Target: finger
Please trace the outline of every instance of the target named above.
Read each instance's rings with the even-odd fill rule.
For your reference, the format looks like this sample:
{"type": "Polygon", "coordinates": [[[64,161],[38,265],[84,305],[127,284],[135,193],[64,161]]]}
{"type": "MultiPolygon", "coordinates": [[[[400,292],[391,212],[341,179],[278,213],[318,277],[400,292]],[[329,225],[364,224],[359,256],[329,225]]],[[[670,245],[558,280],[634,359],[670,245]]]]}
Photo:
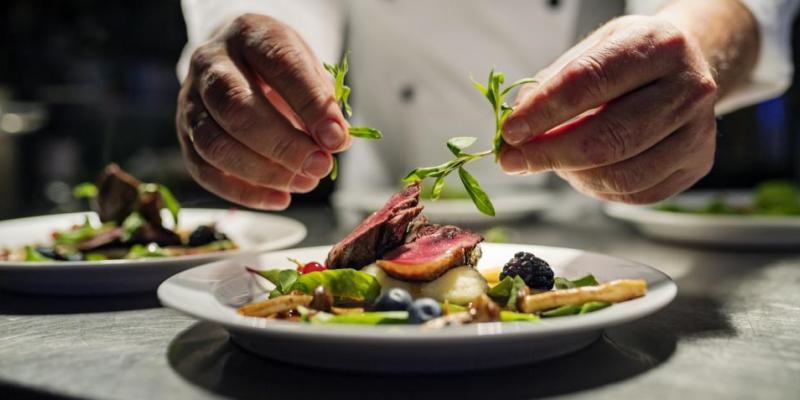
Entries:
{"type": "Polygon", "coordinates": [[[291,198],[288,193],[254,185],[230,175],[226,174],[208,163],[194,150],[187,132],[179,128],[179,140],[184,158],[187,162],[187,168],[193,178],[204,188],[226,200],[252,208],[266,210],[282,210],[287,208],[290,203],[291,198]]]}
{"type": "Polygon", "coordinates": [[[644,35],[631,35],[628,31],[617,32],[588,49],[567,64],[552,77],[539,85],[536,91],[528,94],[510,115],[503,128],[504,139],[511,144],[521,143],[533,136],[547,131],[590,109],[597,107],[613,99],[658,79],[674,69],[680,61],[687,45],[685,37],[676,28],[648,32],[644,35]]]}
{"type": "Polygon", "coordinates": [[[567,170],[579,170],[617,163],[635,156],[650,148],[691,119],[701,110],[709,110],[714,99],[714,87],[687,82],[687,78],[677,77],[662,80],[623,96],[589,113],[518,146],[526,160],[526,168],[532,172],[554,169],[567,170]]]}
{"type": "Polygon", "coordinates": [[[343,150],[347,143],[347,124],[335,99],[333,85],[328,77],[320,73],[320,62],[308,48],[303,39],[293,30],[271,18],[254,21],[250,16],[243,16],[238,22],[238,33],[227,42],[253,71],[268,85],[278,92],[300,118],[307,129],[319,143],[327,149],[334,152],[343,150]]]}
{"type": "Polygon", "coordinates": [[[220,126],[203,111],[187,114],[191,129],[189,133],[195,150],[207,162],[218,169],[253,184],[285,192],[308,192],[316,186],[318,180],[290,171],[281,165],[265,158],[242,144],[222,130],[220,126]]]}
{"type": "Polygon", "coordinates": [[[257,153],[284,166],[291,171],[311,177],[320,178],[326,176],[332,166],[331,156],[320,148],[311,138],[302,131],[297,129],[267,101],[257,88],[255,83],[247,80],[240,70],[227,55],[213,49],[198,49],[193,58],[192,67],[193,76],[197,77],[196,85],[205,107],[216,122],[229,134],[237,140],[257,153]]]}
{"type": "Polygon", "coordinates": [[[615,194],[595,193],[594,196],[602,200],[630,204],[650,204],[662,201],[674,195],[682,192],[690,188],[709,172],[708,171],[680,169],[672,174],[666,179],[655,186],[640,192],[628,194],[615,194]]]}
{"type": "Polygon", "coordinates": [[[637,156],[618,163],[602,167],[575,171],[557,171],[558,175],[570,182],[573,187],[580,187],[582,192],[589,192],[612,195],[631,194],[645,191],[656,186],[680,169],[702,169],[713,160],[713,152],[715,140],[715,122],[712,118],[709,122],[700,122],[687,125],[643,153],[637,156]],[[676,158],[676,154],[684,155],[676,158]]]}

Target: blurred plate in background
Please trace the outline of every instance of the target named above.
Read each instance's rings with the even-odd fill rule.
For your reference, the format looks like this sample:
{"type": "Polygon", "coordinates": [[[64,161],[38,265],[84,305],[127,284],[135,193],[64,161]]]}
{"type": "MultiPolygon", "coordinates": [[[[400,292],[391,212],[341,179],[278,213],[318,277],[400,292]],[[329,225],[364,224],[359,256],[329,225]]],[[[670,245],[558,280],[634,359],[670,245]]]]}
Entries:
{"type": "MultiPolygon", "coordinates": [[[[89,295],[127,293],[155,290],[160,283],[171,275],[191,267],[215,260],[253,254],[288,247],[302,241],[306,235],[306,227],[296,220],[269,214],[236,210],[206,209],[181,209],[180,228],[192,229],[200,225],[213,223],[240,247],[236,250],[172,257],[135,259],[129,260],[33,262],[0,261],[0,289],[13,291],[43,294],[89,295]]],[[[12,249],[36,243],[44,244],[52,242],[52,231],[65,229],[83,222],[86,217],[97,218],[95,213],[82,212],[0,221],[0,247],[12,249]]]]}
{"type": "MultiPolygon", "coordinates": [[[[700,214],[657,210],[658,205],[640,206],[612,203],[606,203],[603,207],[606,214],[615,219],[629,223],[644,235],[654,239],[680,243],[719,246],[788,247],[800,245],[800,217],[752,215],[724,215],[700,214]]],[[[723,196],[729,204],[745,205],[751,202],[751,195],[747,192],[715,191],[698,191],[684,193],[669,200],[668,203],[691,208],[700,208],[714,200],[723,196]]]]}

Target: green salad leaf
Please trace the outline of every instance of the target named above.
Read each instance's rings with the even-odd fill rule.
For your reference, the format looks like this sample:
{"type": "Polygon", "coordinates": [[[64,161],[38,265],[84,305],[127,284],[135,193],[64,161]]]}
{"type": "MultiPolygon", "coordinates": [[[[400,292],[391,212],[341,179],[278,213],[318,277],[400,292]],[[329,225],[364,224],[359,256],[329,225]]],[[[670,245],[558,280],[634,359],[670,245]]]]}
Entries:
{"type": "Polygon", "coordinates": [[[311,318],[309,322],[321,324],[349,324],[370,325],[403,324],[408,322],[409,316],[407,311],[385,311],[383,312],[374,312],[352,313],[338,315],[334,315],[329,313],[318,313],[311,318]]]}
{"type": "Polygon", "coordinates": [[[541,313],[541,317],[547,318],[558,317],[562,316],[584,314],[605,308],[611,305],[610,303],[595,301],[591,301],[578,305],[571,305],[563,306],[541,313]]]}
{"type": "Polygon", "coordinates": [[[502,310],[500,316],[500,320],[503,322],[528,321],[537,321],[541,318],[534,314],[516,312],[510,311],[502,310]]]}
{"type": "Polygon", "coordinates": [[[286,269],[282,270],[276,269],[260,270],[248,269],[248,271],[259,274],[260,275],[272,283],[276,287],[270,293],[269,297],[272,298],[291,292],[292,286],[300,275],[298,271],[294,269],[286,269]]]}
{"type": "Polygon", "coordinates": [[[755,191],[754,205],[759,213],[773,215],[800,215],[800,192],[797,186],[791,182],[785,181],[779,181],[767,181],[758,185],[755,191]]]}
{"type": "Polygon", "coordinates": [[[147,245],[136,244],[131,247],[125,258],[128,259],[150,258],[161,257],[165,257],[170,256],[165,250],[155,243],[151,243],[147,245]]]}
{"type": "Polygon", "coordinates": [[[73,196],[76,198],[96,198],[98,194],[98,190],[97,186],[93,183],[88,182],[84,182],[77,185],[73,188],[73,196]]]}
{"type": "Polygon", "coordinates": [[[54,261],[54,259],[47,257],[40,253],[32,246],[25,246],[24,251],[25,249],[25,262],[43,262],[54,261]]]}
{"type": "Polygon", "coordinates": [[[506,276],[502,281],[489,290],[488,295],[496,302],[504,306],[509,310],[516,311],[516,302],[519,291],[527,287],[527,286],[522,278],[518,276],[513,277],[506,276]]]}
{"type": "Polygon", "coordinates": [[[165,186],[161,184],[151,183],[142,183],[139,187],[139,193],[149,193],[158,194],[162,201],[165,208],[169,211],[175,225],[178,226],[178,219],[180,211],[180,204],[169,189],[165,186]]]}
{"type": "Polygon", "coordinates": [[[125,218],[122,224],[122,234],[120,238],[121,242],[126,242],[130,240],[133,236],[140,228],[146,224],[146,222],[142,216],[137,212],[133,212],[125,218]]]}
{"type": "Polygon", "coordinates": [[[555,277],[554,282],[554,287],[557,289],[567,289],[588,286],[596,286],[600,284],[592,274],[588,274],[584,276],[574,280],[570,280],[562,277],[555,277]]]}
{"type": "Polygon", "coordinates": [[[353,269],[330,269],[326,270],[313,272],[301,275],[292,285],[291,290],[297,290],[311,295],[317,286],[324,286],[332,296],[336,304],[361,303],[370,303],[374,301],[380,293],[381,287],[377,279],[372,275],[353,269]]]}
{"type": "Polygon", "coordinates": [[[76,229],[72,229],[54,232],[53,236],[56,245],[61,245],[72,246],[89,239],[100,233],[113,228],[113,224],[104,224],[99,228],[95,228],[91,223],[88,217],[84,219],[84,223],[76,229]]]}
{"type": "Polygon", "coordinates": [[[316,287],[323,286],[328,290],[336,304],[370,303],[374,301],[380,293],[381,288],[377,279],[371,275],[352,269],[332,269],[301,274],[294,269],[288,269],[280,270],[276,269],[262,270],[247,269],[251,272],[261,275],[276,286],[270,294],[270,298],[296,291],[311,295],[316,287]]]}

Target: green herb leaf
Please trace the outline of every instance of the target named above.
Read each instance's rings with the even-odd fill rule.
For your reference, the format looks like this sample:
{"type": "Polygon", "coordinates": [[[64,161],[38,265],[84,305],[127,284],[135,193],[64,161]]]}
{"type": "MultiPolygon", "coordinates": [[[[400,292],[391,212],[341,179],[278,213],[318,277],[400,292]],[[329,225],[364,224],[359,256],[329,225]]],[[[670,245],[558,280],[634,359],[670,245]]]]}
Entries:
{"type": "Polygon", "coordinates": [[[447,141],[447,146],[454,155],[458,157],[463,154],[463,150],[469,147],[476,142],[477,138],[475,137],[453,137],[447,141]]]}
{"type": "Polygon", "coordinates": [[[349,134],[354,137],[360,138],[367,139],[377,140],[382,138],[382,133],[378,130],[373,128],[367,127],[349,127],[349,134]]]}
{"type": "Polygon", "coordinates": [[[108,257],[102,254],[98,253],[88,253],[84,256],[87,261],[104,261],[108,259],[108,257]]]}
{"type": "Polygon", "coordinates": [[[588,274],[580,278],[574,280],[570,280],[562,277],[555,277],[554,282],[554,287],[557,289],[567,289],[588,286],[596,286],[600,284],[592,274],[588,274]]]}
{"type": "Polygon", "coordinates": [[[492,216],[496,215],[494,207],[488,196],[482,189],[476,179],[463,168],[459,166],[459,176],[467,192],[479,211],[487,215],[492,216]]]}
{"type": "Polygon", "coordinates": [[[338,161],[336,157],[333,157],[332,160],[333,163],[331,171],[329,175],[330,179],[333,181],[337,180],[338,174],[338,161]]]}
{"type": "Polygon", "coordinates": [[[510,91],[519,86],[526,84],[532,83],[536,83],[537,81],[536,79],[532,78],[524,78],[514,82],[505,88],[502,92],[502,96],[506,96],[510,91]]]}
{"type": "Polygon", "coordinates": [[[430,198],[435,201],[440,198],[445,181],[445,175],[441,173],[437,178],[431,190],[430,198]]]}
{"type": "Polygon", "coordinates": [[[84,182],[77,185],[73,188],[73,196],[76,198],[96,198],[98,194],[98,189],[96,185],[92,183],[88,182],[84,182]]]}
{"type": "Polygon", "coordinates": [[[415,169],[408,173],[402,180],[405,182],[413,182],[422,180],[427,177],[436,174],[443,172],[443,169],[440,165],[435,167],[424,167],[415,169]]]}
{"type": "Polygon", "coordinates": [[[336,100],[347,115],[348,116],[352,116],[352,111],[348,101],[349,96],[351,89],[344,84],[345,77],[349,70],[348,52],[345,52],[341,61],[338,65],[333,65],[324,63],[324,68],[334,77],[334,89],[335,87],[334,95],[336,100]]]}

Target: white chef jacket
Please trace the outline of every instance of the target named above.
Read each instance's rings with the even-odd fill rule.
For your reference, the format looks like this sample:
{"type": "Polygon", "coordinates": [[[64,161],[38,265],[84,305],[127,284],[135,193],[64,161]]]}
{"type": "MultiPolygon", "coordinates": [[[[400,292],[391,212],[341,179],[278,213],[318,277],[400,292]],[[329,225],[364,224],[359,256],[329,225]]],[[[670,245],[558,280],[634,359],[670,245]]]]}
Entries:
{"type": "MultiPolygon", "coordinates": [[[[475,136],[480,138],[474,150],[490,149],[494,128],[494,117],[488,102],[470,85],[470,75],[484,82],[490,68],[505,72],[507,82],[532,75],[552,62],[586,33],[623,8],[618,1],[544,0],[350,0],[182,0],[189,39],[178,65],[179,77],[185,76],[190,53],[223,24],[238,15],[249,12],[270,15],[290,25],[302,35],[320,59],[330,63],[338,62],[345,40],[350,53],[353,123],[373,126],[383,131],[385,137],[379,141],[356,140],[343,159],[340,187],[359,190],[398,186],[400,177],[413,168],[441,163],[452,158],[444,144],[448,138],[455,136],[475,136]]],[[[782,94],[790,84],[793,71],[790,37],[792,21],[799,2],[795,0],[742,0],[756,18],[761,32],[761,45],[757,63],[748,83],[718,102],[717,112],[721,114],[782,94]]],[[[468,167],[490,192],[516,186],[540,185],[544,177],[506,177],[488,156],[468,167]]],[[[665,0],[628,0],[625,11],[634,14],[653,14],[665,0]]]]}

